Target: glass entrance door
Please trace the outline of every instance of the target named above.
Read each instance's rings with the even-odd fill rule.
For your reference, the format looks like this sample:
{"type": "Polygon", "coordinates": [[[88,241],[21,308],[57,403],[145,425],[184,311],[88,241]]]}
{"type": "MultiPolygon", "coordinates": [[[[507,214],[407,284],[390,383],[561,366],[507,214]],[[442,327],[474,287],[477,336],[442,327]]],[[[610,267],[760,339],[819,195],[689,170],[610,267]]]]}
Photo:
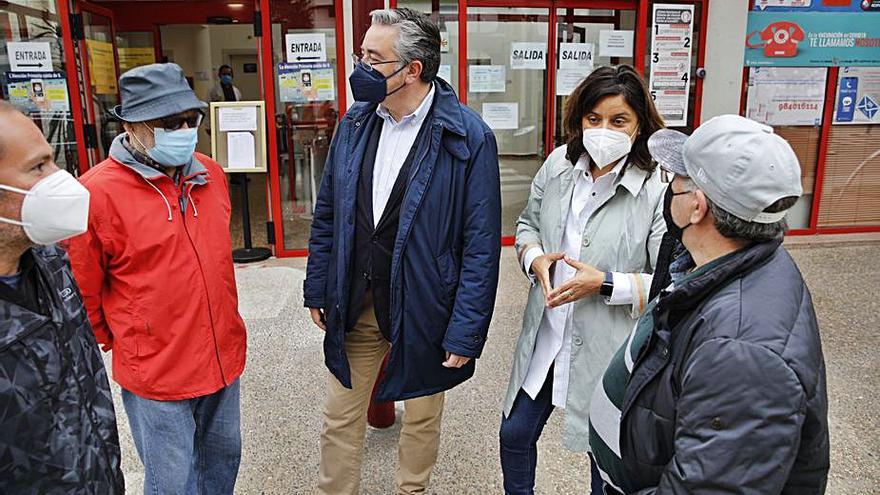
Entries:
{"type": "Polygon", "coordinates": [[[77,2],[76,7],[82,17],[84,42],[78,47],[86,90],[84,96],[86,98],[84,118],[86,122],[86,145],[91,147],[89,155],[92,167],[107,157],[112,140],[122,131],[121,124],[110,114],[110,110],[120,103],[118,91],[118,65],[116,53],[115,34],[112,11],[87,2],[77,2]]]}

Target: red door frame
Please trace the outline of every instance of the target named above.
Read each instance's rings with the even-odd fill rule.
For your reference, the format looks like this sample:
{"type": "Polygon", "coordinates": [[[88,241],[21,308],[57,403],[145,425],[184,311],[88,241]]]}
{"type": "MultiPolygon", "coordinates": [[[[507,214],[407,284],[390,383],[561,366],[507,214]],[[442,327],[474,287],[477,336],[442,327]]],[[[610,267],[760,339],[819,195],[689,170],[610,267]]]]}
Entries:
{"type": "Polygon", "coordinates": [[[84,88],[88,83],[80,77],[80,72],[78,68],[76,49],[74,43],[70,21],[70,12],[67,0],[61,0],[57,2],[62,32],[62,41],[64,49],[64,54],[69,100],[71,107],[71,115],[73,119],[74,135],[77,143],[82,143],[77,146],[78,168],[80,174],[85,173],[89,167],[89,158],[85,143],[83,102],[84,88]]]}
{"type": "MultiPolygon", "coordinates": [[[[80,57],[83,83],[82,94],[85,100],[84,111],[81,117],[83,126],[87,123],[95,125],[97,133],[97,120],[92,103],[92,93],[90,71],[86,39],[78,46],[79,50],[77,54],[80,57]]],[[[81,0],[73,0],[74,14],[88,13],[101,16],[109,19],[111,34],[111,41],[116,75],[118,80],[119,72],[118,58],[116,46],[116,36],[114,16],[112,10],[81,0]]],[[[80,165],[81,172],[91,167],[92,159],[96,165],[100,160],[100,144],[96,142],[96,147],[85,153],[89,158],[85,163],[85,169],[80,165]]],[[[81,141],[83,148],[85,145],[85,138],[81,141]]]]}
{"type": "MultiPolygon", "coordinates": [[[[281,204],[279,160],[278,156],[277,127],[275,121],[276,104],[275,99],[276,90],[272,44],[272,35],[271,8],[269,0],[257,0],[261,14],[262,34],[261,42],[261,63],[263,74],[263,98],[266,104],[267,122],[267,132],[269,140],[269,169],[270,205],[269,218],[273,220],[275,240],[273,248],[276,257],[300,257],[308,255],[308,249],[288,249],[284,242],[284,218],[281,204]]],[[[334,7],[336,36],[337,76],[337,96],[340,122],[347,109],[346,80],[345,65],[348,59],[345,53],[343,0],[334,0],[334,7]]]]}

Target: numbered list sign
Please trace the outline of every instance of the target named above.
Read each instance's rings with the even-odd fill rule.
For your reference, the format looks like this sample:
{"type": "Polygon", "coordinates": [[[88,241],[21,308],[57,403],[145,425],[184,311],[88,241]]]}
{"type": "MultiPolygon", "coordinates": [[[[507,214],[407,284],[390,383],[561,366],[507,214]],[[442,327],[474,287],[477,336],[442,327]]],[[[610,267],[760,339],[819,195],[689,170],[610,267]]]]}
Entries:
{"type": "Polygon", "coordinates": [[[668,127],[687,126],[688,104],[693,34],[694,5],[654,4],[649,88],[656,107],[668,127]]]}

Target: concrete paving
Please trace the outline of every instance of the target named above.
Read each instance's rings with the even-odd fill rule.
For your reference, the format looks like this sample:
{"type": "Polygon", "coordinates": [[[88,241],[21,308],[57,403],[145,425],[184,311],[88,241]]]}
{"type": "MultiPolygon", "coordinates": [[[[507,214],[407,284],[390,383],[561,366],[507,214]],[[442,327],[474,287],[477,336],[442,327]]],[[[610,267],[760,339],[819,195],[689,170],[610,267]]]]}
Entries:
{"type": "MultiPolygon", "coordinates": [[[[301,303],[304,260],[271,260],[260,265],[239,267],[236,272],[240,294],[240,310],[249,327],[249,363],[242,380],[242,462],[236,492],[244,494],[313,494],[318,471],[321,412],[327,375],[323,364],[321,331],[313,326],[301,303]]],[[[832,451],[832,464],[828,494],[877,494],[880,483],[880,399],[876,396],[880,386],[878,332],[880,328],[880,265],[880,242],[851,246],[798,246],[791,249],[811,289],[820,323],[828,373],[832,451]]],[[[528,286],[517,267],[513,250],[505,247],[499,297],[487,345],[474,378],[450,392],[447,397],[440,455],[429,492],[439,494],[502,494],[497,435],[502,403],[528,286]]],[[[537,494],[587,494],[589,473],[584,455],[567,452],[561,447],[562,410],[553,413],[539,444],[537,494]]],[[[396,426],[386,430],[368,429],[363,469],[362,494],[392,494],[400,413],[396,426]]],[[[144,474],[134,449],[118,390],[114,384],[128,491],[140,493],[144,474]]]]}

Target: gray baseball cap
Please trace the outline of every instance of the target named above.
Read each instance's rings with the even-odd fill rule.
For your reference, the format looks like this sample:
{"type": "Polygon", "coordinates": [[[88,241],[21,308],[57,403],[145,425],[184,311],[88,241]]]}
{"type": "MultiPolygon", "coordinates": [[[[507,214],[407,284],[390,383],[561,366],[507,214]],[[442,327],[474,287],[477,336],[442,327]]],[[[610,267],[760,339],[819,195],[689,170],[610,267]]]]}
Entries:
{"type": "Polygon", "coordinates": [[[745,221],[760,223],[774,223],[785,217],[785,211],[771,213],[763,212],[767,207],[786,197],[798,197],[802,195],[801,169],[796,155],[787,141],[775,133],[771,127],[737,115],[722,115],[713,118],[699,126],[689,137],[671,130],[658,131],[658,138],[649,138],[649,150],[660,166],[678,175],[689,177],[708,198],[722,209],[745,221]]]}
{"type": "Polygon", "coordinates": [[[127,122],[142,122],[171,116],[193,109],[204,110],[208,105],[199,100],[189,85],[180,66],[172,63],[163,63],[136,67],[122,74],[119,80],[119,87],[122,104],[113,108],[111,112],[115,117],[127,122]]]}

